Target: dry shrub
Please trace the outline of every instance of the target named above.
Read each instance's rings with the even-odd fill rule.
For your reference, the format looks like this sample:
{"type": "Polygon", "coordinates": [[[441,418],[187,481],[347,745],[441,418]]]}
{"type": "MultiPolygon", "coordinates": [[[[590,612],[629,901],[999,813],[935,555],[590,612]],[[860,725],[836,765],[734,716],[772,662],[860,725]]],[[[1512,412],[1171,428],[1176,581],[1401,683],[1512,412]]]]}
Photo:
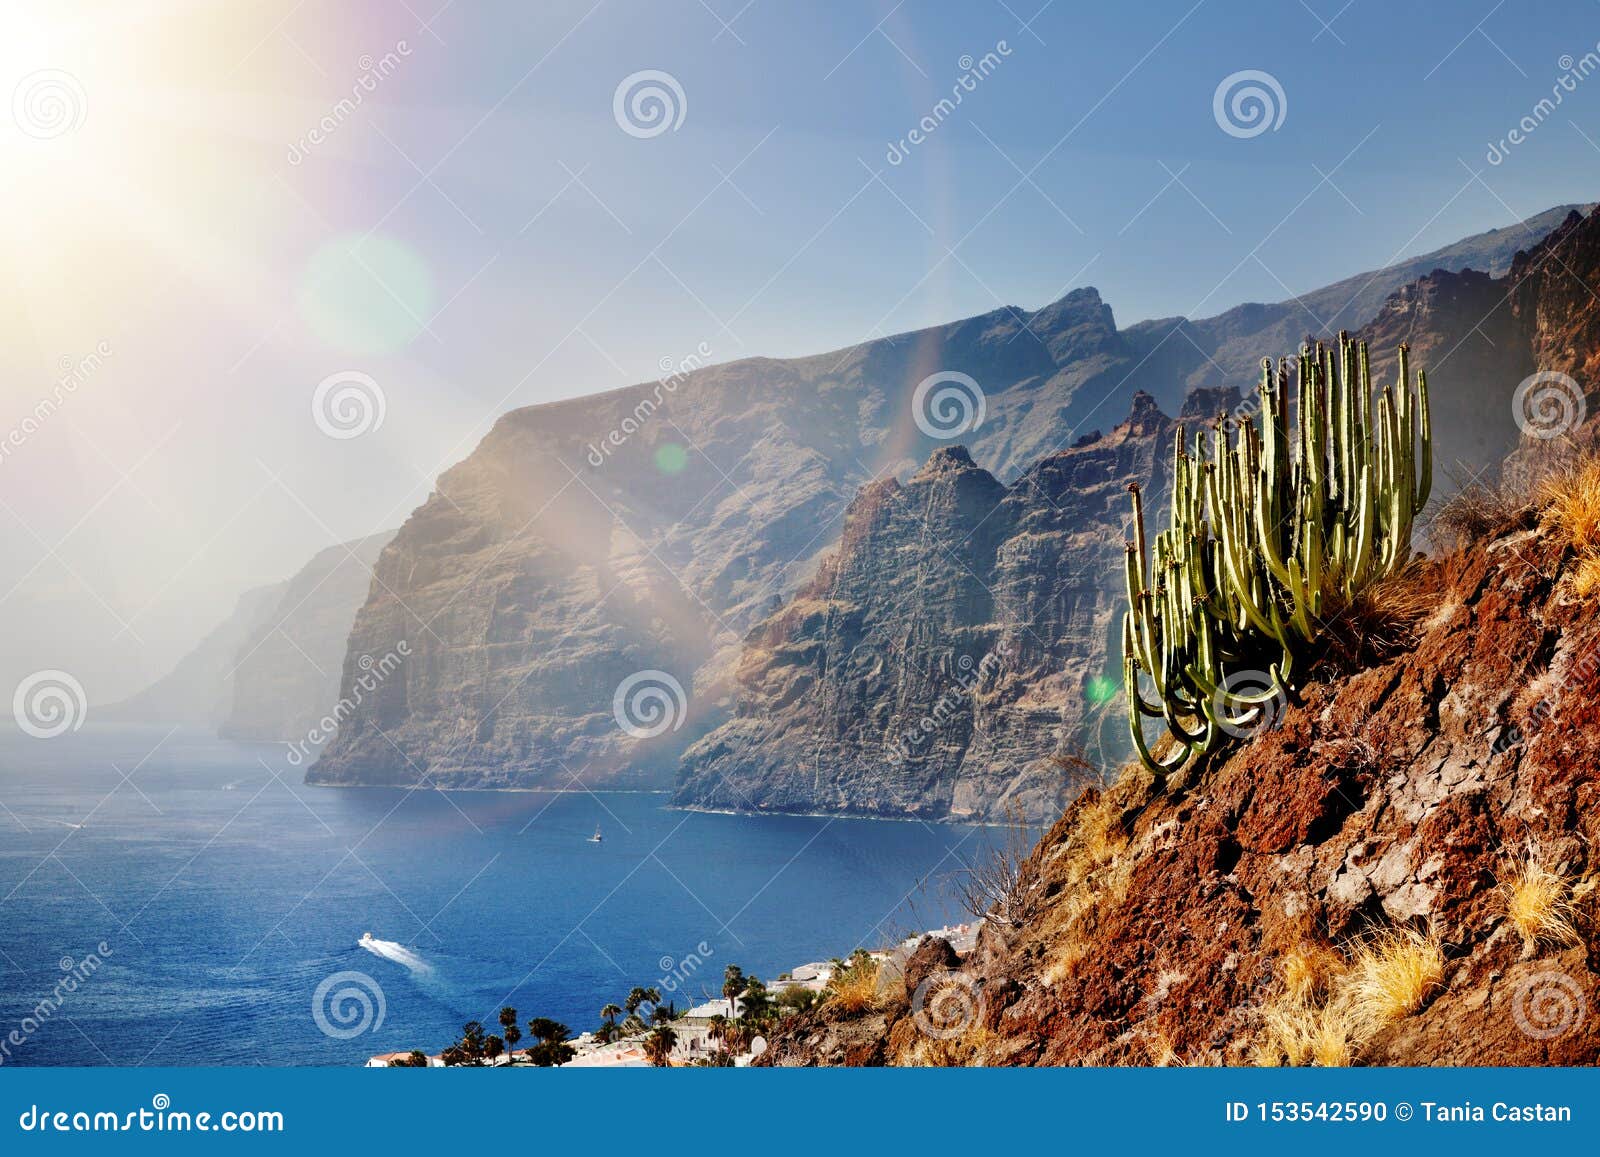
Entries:
{"type": "Polygon", "coordinates": [[[898,1048],[891,1061],[895,1067],[965,1067],[981,1064],[984,1049],[998,1038],[991,1030],[975,1020],[959,1034],[951,1037],[931,1037],[919,1032],[909,1043],[898,1048]]]}
{"type": "Polygon", "coordinates": [[[1530,846],[1521,859],[1513,875],[1501,883],[1499,891],[1505,905],[1506,915],[1523,939],[1525,947],[1530,950],[1541,944],[1559,947],[1578,943],[1581,937],[1576,925],[1577,909],[1569,882],[1547,864],[1535,846],[1530,846]]]}
{"type": "Polygon", "coordinates": [[[825,1000],[847,1016],[858,1015],[874,1008],[878,1002],[878,986],[880,962],[864,951],[858,950],[847,964],[833,975],[827,985],[825,1000]]]}
{"type": "Polygon", "coordinates": [[[1533,507],[1526,487],[1506,482],[1492,485],[1473,481],[1463,486],[1443,504],[1427,523],[1426,536],[1441,549],[1460,551],[1478,542],[1489,540],[1524,522],[1533,507]]]}
{"type": "Polygon", "coordinates": [[[1421,622],[1439,607],[1439,588],[1429,580],[1431,568],[1419,560],[1411,565],[1357,593],[1352,599],[1345,599],[1337,589],[1325,593],[1321,621],[1323,630],[1322,651],[1317,662],[1338,671],[1348,671],[1384,661],[1415,648],[1421,622]]]}

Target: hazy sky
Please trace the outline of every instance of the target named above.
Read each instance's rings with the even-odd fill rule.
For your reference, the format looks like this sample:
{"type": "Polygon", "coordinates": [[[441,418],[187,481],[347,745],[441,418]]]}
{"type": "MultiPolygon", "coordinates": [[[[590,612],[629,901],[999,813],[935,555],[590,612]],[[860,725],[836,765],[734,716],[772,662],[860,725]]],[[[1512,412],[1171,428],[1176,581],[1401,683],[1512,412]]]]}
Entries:
{"type": "Polygon", "coordinates": [[[8,286],[0,333],[0,685],[43,667],[71,670],[102,703],[153,678],[221,617],[245,587],[288,576],[322,546],[398,524],[505,409],[642,381],[706,343],[716,359],[809,353],[1010,304],[1035,309],[1077,285],[1097,285],[1122,322],[1281,298],[1561,203],[1600,197],[1600,81],[1567,73],[1600,39],[1600,9],[1591,3],[1043,3],[1039,0],[784,2],[777,0],[600,0],[82,4],[1,2],[0,233],[8,286]],[[312,418],[313,394],[332,375],[367,375],[384,395],[383,424],[357,438],[327,437],[312,418]],[[1271,74],[1272,126],[1261,132],[1214,101],[1223,78],[1248,69],[1271,74]],[[673,107],[665,127],[618,85],[645,71],[673,107]],[[1485,155],[1527,116],[1538,125],[1494,164],[1485,155]],[[1536,110],[1567,75],[1559,107],[1536,110]]]}

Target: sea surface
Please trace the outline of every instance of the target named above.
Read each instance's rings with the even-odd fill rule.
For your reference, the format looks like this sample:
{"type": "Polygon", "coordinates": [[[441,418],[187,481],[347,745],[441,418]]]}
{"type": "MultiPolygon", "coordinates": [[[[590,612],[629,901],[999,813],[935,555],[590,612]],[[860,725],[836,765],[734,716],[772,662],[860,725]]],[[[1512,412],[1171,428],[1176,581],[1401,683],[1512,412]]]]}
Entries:
{"type": "Polygon", "coordinates": [[[513,1004],[520,1017],[551,1016],[579,1031],[595,1027],[600,1007],[638,986],[658,986],[682,1009],[717,992],[729,962],[768,979],[794,966],[965,918],[951,897],[953,876],[998,836],[985,829],[906,822],[700,814],[669,810],[666,795],[639,793],[493,793],[308,788],[279,748],[234,744],[194,732],[91,726],[49,740],[0,733],[0,1065],[358,1064],[373,1053],[446,1046],[472,1018],[495,1030],[498,1009],[513,1004]]]}

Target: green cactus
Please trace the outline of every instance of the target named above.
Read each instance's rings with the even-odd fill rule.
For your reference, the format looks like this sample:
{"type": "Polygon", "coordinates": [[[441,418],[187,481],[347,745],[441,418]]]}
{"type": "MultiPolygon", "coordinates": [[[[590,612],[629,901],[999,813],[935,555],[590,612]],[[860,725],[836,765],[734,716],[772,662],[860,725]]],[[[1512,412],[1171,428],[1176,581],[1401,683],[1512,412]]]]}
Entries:
{"type": "Polygon", "coordinates": [[[1132,484],[1134,537],[1127,545],[1127,609],[1123,624],[1123,662],[1132,740],[1143,763],[1159,776],[1176,771],[1194,754],[1212,751],[1229,736],[1249,729],[1290,689],[1297,659],[1303,663],[1321,628],[1323,614],[1403,567],[1411,557],[1411,528],[1432,487],[1431,433],[1426,374],[1418,369],[1413,391],[1408,346],[1399,347],[1399,382],[1373,395],[1367,346],[1340,332],[1336,350],[1319,342],[1294,358],[1296,386],[1292,429],[1289,411],[1290,359],[1263,359],[1259,419],[1233,421],[1223,416],[1189,443],[1181,425],[1174,440],[1169,524],[1147,549],[1141,488],[1132,484]],[[1144,717],[1161,718],[1177,743],[1165,762],[1153,756],[1144,733],[1144,717]],[[1266,687],[1238,689],[1232,678],[1248,670],[1268,675],[1266,687]],[[1143,680],[1148,680],[1155,697],[1145,699],[1143,680]]]}

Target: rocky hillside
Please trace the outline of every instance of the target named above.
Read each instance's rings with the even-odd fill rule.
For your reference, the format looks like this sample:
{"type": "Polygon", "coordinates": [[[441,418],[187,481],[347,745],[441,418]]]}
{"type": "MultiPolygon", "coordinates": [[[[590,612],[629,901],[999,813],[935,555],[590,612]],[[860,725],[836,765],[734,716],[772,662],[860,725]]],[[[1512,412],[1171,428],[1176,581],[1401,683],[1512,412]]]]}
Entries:
{"type": "Polygon", "coordinates": [[[338,702],[346,644],[355,615],[368,597],[374,565],[395,532],[388,531],[322,550],[288,581],[274,609],[238,647],[230,710],[219,731],[224,737],[258,741],[291,741],[303,739],[311,727],[338,702]]]}
{"type": "MultiPolygon", "coordinates": [[[[1107,435],[1092,434],[1035,465],[1007,488],[958,446],[939,450],[905,484],[889,478],[865,488],[847,510],[840,547],[785,607],[749,634],[735,676],[736,716],[686,752],[676,803],[691,807],[916,816],[927,819],[1055,818],[1081,784],[1048,758],[1093,736],[1120,677],[1108,655],[1121,583],[1112,583],[1122,564],[1128,482],[1149,479],[1160,502],[1175,425],[1141,392],[1128,419],[1107,435]]],[[[1200,390],[1191,396],[1185,419],[1209,418],[1238,404],[1238,394],[1200,390]]],[[[1120,715],[1112,711],[1112,747],[1122,751],[1120,715]]]]}
{"type": "Polygon", "coordinates": [[[924,945],[903,979],[886,971],[876,1006],[849,1016],[826,1004],[773,1043],[764,1063],[1183,1064],[1303,1063],[1436,1064],[1594,1064],[1600,1057],[1600,980],[1592,965],[1600,940],[1593,907],[1600,800],[1600,730],[1589,724],[1600,687],[1600,626],[1564,541],[1526,517],[1507,531],[1398,580],[1349,628],[1388,638],[1404,651],[1346,677],[1325,669],[1271,729],[1164,787],[1140,769],[1076,801],[1024,862],[1005,903],[965,960],[940,943],[924,945]]]}
{"type": "MultiPolygon", "coordinates": [[[[1219,384],[1234,360],[1304,313],[1297,304],[1243,307],[1208,321],[1148,322],[1119,331],[1108,306],[1089,288],[1032,313],[1008,306],[977,318],[800,360],[753,359],[697,370],[698,356],[673,362],[665,379],[605,395],[515,411],[501,419],[469,458],[449,471],[385,552],[346,649],[344,688],[361,675],[358,657],[388,654],[404,640],[411,656],[340,730],[308,777],[314,782],[499,787],[669,783],[684,749],[726,720],[743,638],[815,575],[818,558],[838,541],[841,517],[858,489],[877,478],[908,478],[954,432],[977,465],[1006,483],[1128,409],[1140,388],[1173,413],[1191,386],[1219,384]],[[668,688],[666,727],[623,730],[612,702],[621,682],[643,671],[668,688]],[[967,374],[983,393],[983,423],[915,407],[918,386],[934,374],[967,374]]],[[[1502,263],[1521,242],[1522,230],[1503,230],[1440,252],[1443,263],[1502,263]]],[[[1018,776],[991,767],[978,797],[925,805],[984,811],[1018,776]]],[[[1414,273],[1410,266],[1374,273],[1350,300],[1399,287],[1414,273]]]]}

